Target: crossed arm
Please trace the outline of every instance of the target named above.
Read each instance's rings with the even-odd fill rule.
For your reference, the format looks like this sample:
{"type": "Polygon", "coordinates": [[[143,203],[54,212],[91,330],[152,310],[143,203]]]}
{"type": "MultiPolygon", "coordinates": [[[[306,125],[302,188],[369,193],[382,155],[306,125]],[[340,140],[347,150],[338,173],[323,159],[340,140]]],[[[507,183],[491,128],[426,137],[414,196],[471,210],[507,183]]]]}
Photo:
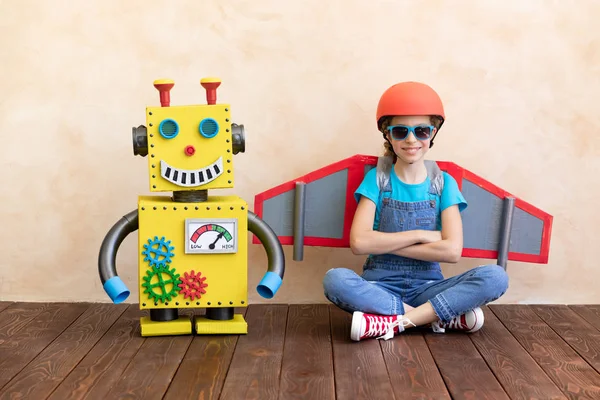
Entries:
{"type": "Polygon", "coordinates": [[[414,230],[410,231],[386,233],[372,230],[376,209],[375,203],[363,196],[360,200],[356,211],[350,233],[350,246],[353,253],[357,255],[372,254],[385,254],[389,253],[405,257],[426,261],[437,262],[456,263],[460,260],[463,246],[462,219],[457,205],[446,208],[441,214],[442,222],[442,231],[414,230]]]}

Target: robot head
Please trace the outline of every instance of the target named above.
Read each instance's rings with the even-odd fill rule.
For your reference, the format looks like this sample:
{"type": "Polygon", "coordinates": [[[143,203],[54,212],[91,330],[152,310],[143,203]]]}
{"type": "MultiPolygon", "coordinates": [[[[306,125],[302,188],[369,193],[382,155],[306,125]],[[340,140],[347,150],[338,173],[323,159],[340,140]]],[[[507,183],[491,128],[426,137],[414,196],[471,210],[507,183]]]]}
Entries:
{"type": "Polygon", "coordinates": [[[231,123],[229,104],[216,104],[216,91],[221,82],[219,78],[205,78],[200,81],[206,91],[207,105],[170,106],[170,90],[174,85],[173,81],[165,79],[157,80],[153,83],[160,93],[161,107],[146,107],[146,124],[133,129],[133,139],[134,155],[148,156],[150,183],[150,192],[196,190],[222,188],[232,188],[234,184],[233,155],[245,151],[245,137],[243,125],[231,123]]]}

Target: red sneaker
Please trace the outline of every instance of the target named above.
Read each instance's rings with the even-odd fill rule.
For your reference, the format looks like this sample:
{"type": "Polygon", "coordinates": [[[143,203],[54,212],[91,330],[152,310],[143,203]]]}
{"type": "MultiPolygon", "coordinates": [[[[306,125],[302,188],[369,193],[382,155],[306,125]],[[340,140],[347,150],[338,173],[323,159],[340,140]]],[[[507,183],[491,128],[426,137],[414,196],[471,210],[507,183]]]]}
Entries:
{"type": "Polygon", "coordinates": [[[384,315],[369,314],[357,311],[353,313],[351,328],[351,339],[354,341],[359,341],[366,338],[375,337],[378,339],[388,340],[396,334],[403,332],[405,328],[409,324],[415,326],[412,322],[401,315],[386,316],[384,315]]]}
{"type": "Polygon", "coordinates": [[[464,314],[454,318],[446,324],[440,321],[433,322],[431,325],[434,332],[439,333],[444,333],[446,329],[457,330],[461,330],[470,333],[477,331],[483,326],[484,320],[484,315],[482,309],[478,307],[469,311],[464,314]]]}

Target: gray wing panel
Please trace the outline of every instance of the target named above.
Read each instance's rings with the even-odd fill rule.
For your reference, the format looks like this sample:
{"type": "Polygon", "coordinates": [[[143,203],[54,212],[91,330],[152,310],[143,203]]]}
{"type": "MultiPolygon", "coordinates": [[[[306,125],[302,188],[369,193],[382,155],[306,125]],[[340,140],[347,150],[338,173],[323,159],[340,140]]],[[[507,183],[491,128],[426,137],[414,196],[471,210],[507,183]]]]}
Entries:
{"type": "MultiPolygon", "coordinates": [[[[306,184],[305,213],[305,236],[342,239],[343,235],[344,220],[346,205],[346,194],[349,170],[345,169],[333,174],[306,184]]],[[[293,225],[295,188],[289,191],[264,201],[262,219],[273,229],[277,236],[293,236],[293,225]]]]}
{"type": "MultiPolygon", "coordinates": [[[[503,199],[463,178],[462,193],[468,203],[467,209],[462,213],[464,238],[464,247],[478,249],[498,251],[499,245],[503,214],[503,199]]],[[[513,252],[537,255],[540,254],[543,228],[544,221],[519,208],[515,207],[513,216],[509,250],[513,252]]]]}
{"type": "Polygon", "coordinates": [[[462,189],[463,195],[469,206],[462,212],[464,243],[464,247],[468,248],[497,251],[499,246],[501,224],[503,209],[503,200],[497,196],[488,191],[463,178],[462,189]]]}
{"type": "Polygon", "coordinates": [[[539,255],[541,251],[541,243],[543,231],[543,227],[544,221],[521,209],[515,207],[512,222],[510,251],[515,252],[528,254],[539,255]]]}
{"type": "Polygon", "coordinates": [[[293,236],[293,213],[294,207],[295,189],[289,191],[268,199],[263,202],[263,212],[262,218],[273,230],[277,236],[293,236]]]}
{"type": "Polygon", "coordinates": [[[307,184],[306,189],[305,234],[305,236],[327,238],[341,239],[343,236],[344,218],[346,206],[346,196],[348,177],[348,170],[344,169],[333,174],[307,184]]]}

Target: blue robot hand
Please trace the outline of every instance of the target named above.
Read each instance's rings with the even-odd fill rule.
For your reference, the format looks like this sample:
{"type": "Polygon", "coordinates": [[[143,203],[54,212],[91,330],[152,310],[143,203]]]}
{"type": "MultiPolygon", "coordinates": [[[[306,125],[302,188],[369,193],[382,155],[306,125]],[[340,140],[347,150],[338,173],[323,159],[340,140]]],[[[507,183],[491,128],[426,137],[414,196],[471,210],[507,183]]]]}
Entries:
{"type": "Polygon", "coordinates": [[[118,277],[115,264],[116,256],[120,245],[129,233],[133,232],[138,229],[138,210],[136,209],[121,218],[110,230],[104,239],[101,246],[98,262],[100,278],[104,289],[113,302],[117,304],[121,303],[128,298],[130,292],[122,280],[118,277]]]}
{"type": "Polygon", "coordinates": [[[281,277],[276,273],[269,271],[267,271],[263,278],[257,287],[257,292],[263,297],[269,299],[273,297],[278,290],[282,283],[281,277]]]}
{"type": "Polygon", "coordinates": [[[285,260],[282,246],[272,228],[253,212],[248,209],[248,230],[256,235],[266,249],[268,260],[268,270],[257,287],[257,292],[263,297],[268,299],[272,298],[281,286],[285,268],[285,260]]]}
{"type": "Polygon", "coordinates": [[[104,289],[108,295],[115,304],[121,303],[127,299],[130,293],[129,289],[127,288],[125,284],[120,277],[116,276],[107,280],[103,285],[104,289]]]}

